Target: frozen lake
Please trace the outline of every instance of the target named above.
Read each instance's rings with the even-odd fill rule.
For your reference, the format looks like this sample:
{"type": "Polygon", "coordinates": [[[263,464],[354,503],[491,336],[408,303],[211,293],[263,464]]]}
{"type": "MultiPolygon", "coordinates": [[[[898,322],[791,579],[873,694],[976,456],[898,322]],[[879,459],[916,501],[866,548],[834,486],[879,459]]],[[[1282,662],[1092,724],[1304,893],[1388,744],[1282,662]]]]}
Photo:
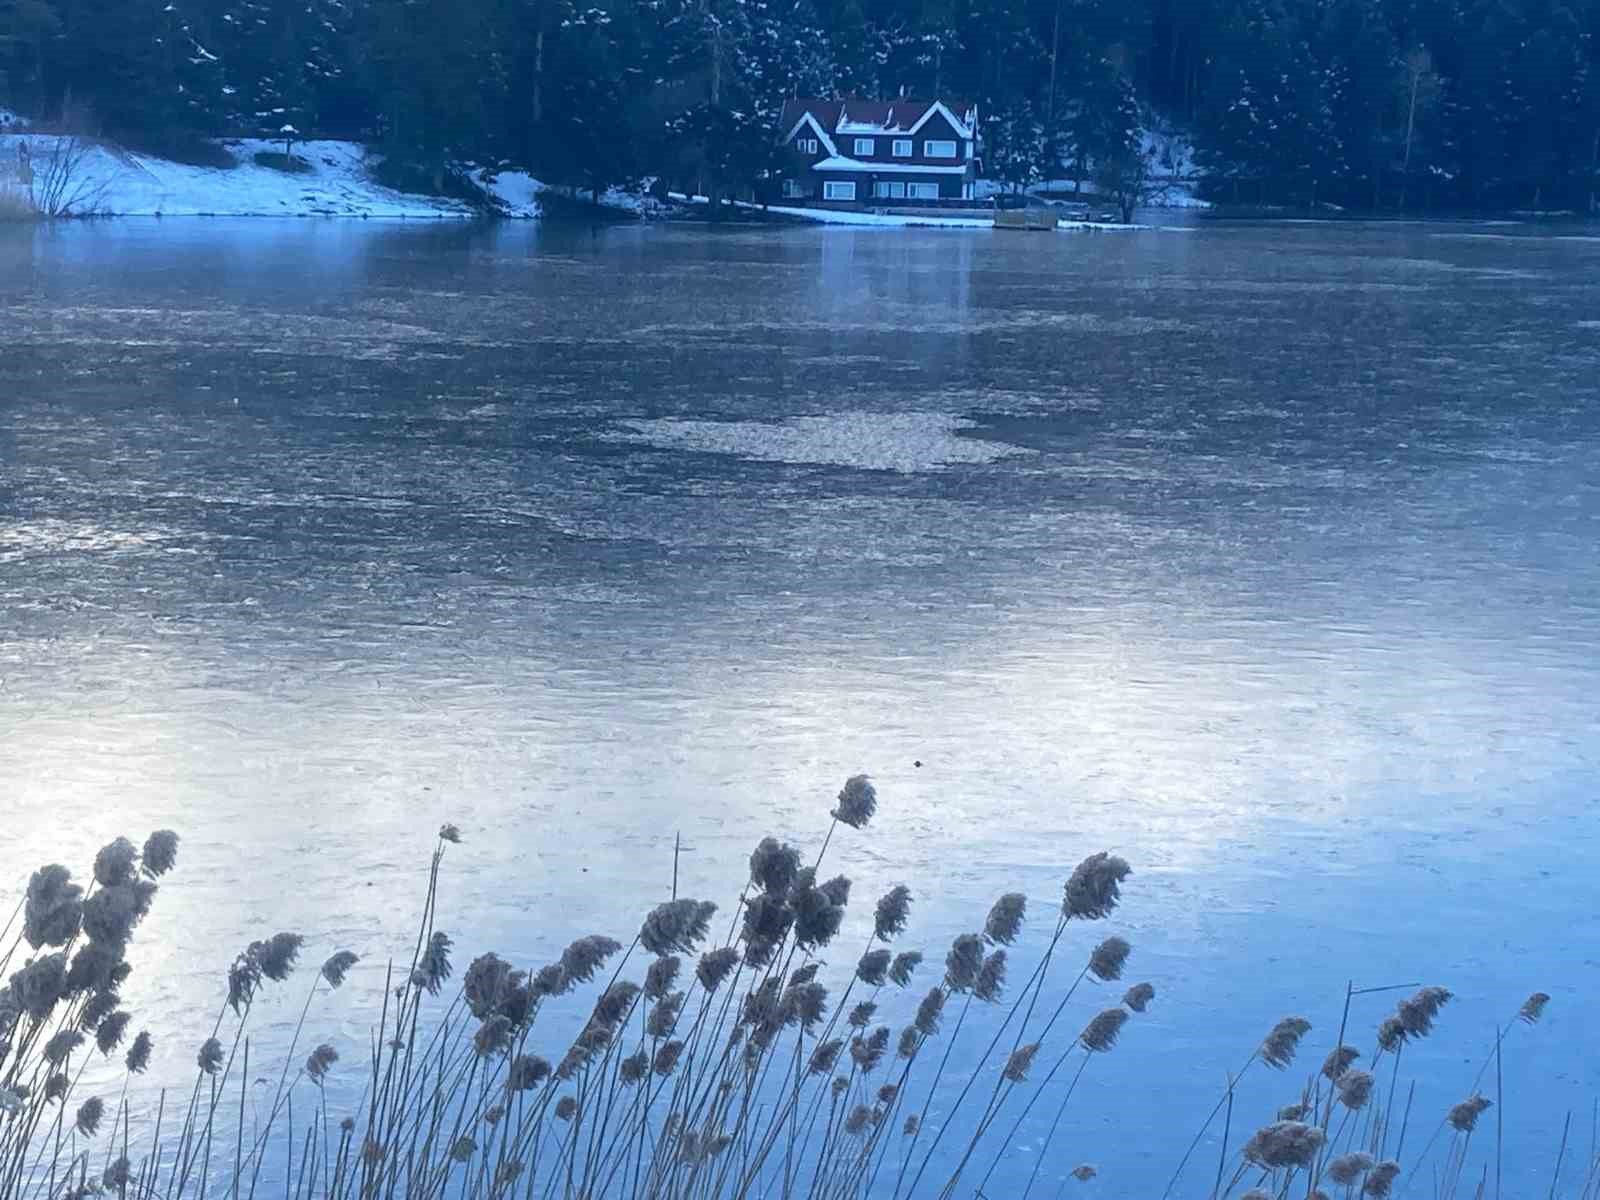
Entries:
{"type": "MultiPolygon", "coordinates": [[[[1434,1035],[1405,1053],[1423,1132],[1466,1094],[1495,1030],[1535,988],[1554,996],[1544,1024],[1516,1030],[1506,1065],[1507,1195],[1544,1195],[1566,1111],[1585,1135],[1600,1079],[1597,781],[1600,777],[1600,236],[1520,225],[1218,225],[1124,235],[1038,237],[957,231],[609,229],[131,220],[0,232],[0,900],[8,914],[29,870],[57,858],[83,874],[101,842],[167,825],[184,834],[180,864],[139,937],[125,999],[162,1048],[150,1081],[185,1082],[242,944],[281,928],[305,932],[314,960],[346,945],[367,958],[312,1032],[361,1054],[386,955],[407,953],[434,829],[455,820],[467,840],[447,861],[441,921],[461,947],[541,963],[581,932],[627,937],[670,887],[674,833],[682,833],[681,890],[732,907],[762,834],[818,845],[843,778],[869,771],[882,798],[874,827],[835,835],[827,862],[855,878],[853,915],[831,957],[841,980],[866,936],[873,897],[902,881],[918,898],[906,942],[936,957],[1004,891],[1026,891],[1036,907],[1013,973],[1027,973],[1073,864],[1106,847],[1134,864],[1121,911],[1068,943],[1069,974],[1106,932],[1134,943],[1128,979],[1152,981],[1158,1001],[1084,1077],[1035,1195],[1084,1160],[1101,1168],[1083,1195],[1157,1196],[1200,1120],[1273,1021],[1299,1012],[1317,1027],[1288,1074],[1248,1073],[1235,1106],[1234,1142],[1292,1100],[1336,1036],[1345,987],[1436,982],[1457,992],[1434,1035]]],[[[997,1178],[1025,1180],[1055,1105],[1039,1105],[997,1178]]],[[[1348,1038],[1366,1050],[1394,995],[1357,999],[1348,1038]]],[[[1067,1035],[1125,985],[1084,985],[1067,1035]]],[[[1209,1140],[1183,1194],[1205,1196],[1217,1158],[1209,1140]]],[[[293,987],[267,1013],[280,1031],[299,1014],[293,987]]],[[[982,1048],[964,1031],[957,1066],[982,1048]]]]}

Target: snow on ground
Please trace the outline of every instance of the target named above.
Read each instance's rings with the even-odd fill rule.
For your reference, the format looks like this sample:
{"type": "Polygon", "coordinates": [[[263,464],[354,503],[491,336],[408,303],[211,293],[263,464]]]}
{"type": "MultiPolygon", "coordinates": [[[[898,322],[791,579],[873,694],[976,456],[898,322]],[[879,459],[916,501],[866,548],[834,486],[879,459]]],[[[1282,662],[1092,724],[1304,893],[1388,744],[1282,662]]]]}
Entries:
{"type": "Polygon", "coordinates": [[[1015,446],[964,436],[960,432],[974,427],[974,422],[948,413],[932,412],[881,413],[864,411],[848,411],[830,415],[789,418],[780,422],[695,420],[670,418],[622,422],[624,429],[607,435],[608,440],[646,444],[660,448],[727,454],[764,461],[907,472],[935,470],[952,463],[989,463],[1008,456],[1032,453],[1015,446]]]}
{"type": "MultiPolygon", "coordinates": [[[[133,153],[102,144],[87,145],[79,170],[83,187],[75,181],[72,189],[84,195],[83,210],[102,215],[327,216],[402,218],[470,217],[476,211],[461,201],[399,192],[379,184],[370,175],[371,160],[362,146],[347,141],[319,140],[293,143],[293,155],[309,166],[305,173],[293,173],[255,163],[256,153],[282,154],[284,143],[241,138],[220,143],[236,164],[231,169],[194,166],[133,153]]],[[[20,143],[28,143],[36,168],[48,158],[54,138],[46,134],[0,135],[0,163],[14,170],[20,143]]]]}

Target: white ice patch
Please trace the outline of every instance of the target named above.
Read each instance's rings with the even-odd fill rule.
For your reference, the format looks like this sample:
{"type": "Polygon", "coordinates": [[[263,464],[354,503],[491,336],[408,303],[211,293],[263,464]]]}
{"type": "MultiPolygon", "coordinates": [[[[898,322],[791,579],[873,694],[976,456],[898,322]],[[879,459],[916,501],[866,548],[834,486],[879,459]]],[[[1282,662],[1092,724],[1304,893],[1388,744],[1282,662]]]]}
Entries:
{"type": "Polygon", "coordinates": [[[988,463],[1031,450],[959,434],[976,426],[974,421],[947,413],[931,412],[886,413],[851,411],[831,415],[795,417],[779,422],[694,420],[670,418],[622,422],[626,429],[609,435],[615,440],[644,443],[663,448],[729,454],[764,461],[838,466],[904,472],[928,471],[959,463],[988,463]]]}

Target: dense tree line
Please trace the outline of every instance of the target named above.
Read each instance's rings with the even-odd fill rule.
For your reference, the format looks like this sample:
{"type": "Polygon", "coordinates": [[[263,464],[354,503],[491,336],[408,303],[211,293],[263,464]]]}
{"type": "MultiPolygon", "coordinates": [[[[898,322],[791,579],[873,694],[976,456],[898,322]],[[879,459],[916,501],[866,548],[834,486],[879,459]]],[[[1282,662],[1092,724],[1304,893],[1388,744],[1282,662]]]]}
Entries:
{"type": "Polygon", "coordinates": [[[801,94],[957,95],[982,105],[985,174],[1013,183],[1072,176],[1135,189],[1147,169],[1139,134],[1154,119],[1190,133],[1213,194],[1243,202],[1335,203],[1377,209],[1594,208],[1600,180],[1600,0],[592,0],[0,0],[0,102],[38,114],[69,113],[108,135],[171,150],[213,135],[301,131],[366,138],[382,146],[393,165],[442,185],[456,161],[513,163],[551,179],[592,186],[654,175],[719,191],[757,188],[773,162],[772,124],[785,97],[801,94]]]}

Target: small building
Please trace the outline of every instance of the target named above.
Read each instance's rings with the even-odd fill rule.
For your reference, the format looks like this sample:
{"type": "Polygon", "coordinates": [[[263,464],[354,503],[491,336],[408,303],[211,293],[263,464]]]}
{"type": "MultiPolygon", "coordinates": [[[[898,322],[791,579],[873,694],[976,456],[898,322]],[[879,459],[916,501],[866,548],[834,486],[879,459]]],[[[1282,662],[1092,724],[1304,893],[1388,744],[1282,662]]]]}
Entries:
{"type": "Polygon", "coordinates": [[[788,151],[780,191],[785,200],[858,207],[971,199],[978,166],[978,114],[976,105],[944,99],[921,100],[907,99],[877,100],[845,99],[793,99],[784,104],[777,138],[788,151]]]}

